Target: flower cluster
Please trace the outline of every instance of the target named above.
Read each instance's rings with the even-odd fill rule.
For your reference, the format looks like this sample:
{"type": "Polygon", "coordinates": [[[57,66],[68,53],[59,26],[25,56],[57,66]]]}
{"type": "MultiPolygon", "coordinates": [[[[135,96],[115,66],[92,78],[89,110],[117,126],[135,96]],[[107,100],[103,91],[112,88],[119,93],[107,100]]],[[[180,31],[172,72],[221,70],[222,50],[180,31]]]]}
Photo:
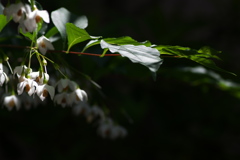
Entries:
{"type": "Polygon", "coordinates": [[[24,33],[28,32],[32,32],[36,30],[38,26],[38,25],[42,20],[47,23],[51,22],[50,21],[48,12],[45,10],[38,10],[36,6],[35,5],[33,11],[30,6],[31,5],[25,4],[24,4],[21,2],[18,3],[9,5],[8,7],[4,8],[4,12],[3,10],[4,15],[6,15],[8,20],[10,20],[12,16],[14,22],[19,23],[19,30],[20,30],[24,33]]]}
{"type": "Polygon", "coordinates": [[[106,117],[102,109],[99,107],[95,105],[91,107],[91,106],[88,105],[88,103],[82,102],[80,103],[79,103],[73,107],[73,113],[77,115],[81,114],[85,116],[88,122],[92,122],[92,121],[97,119],[98,128],[97,131],[100,136],[104,138],[116,139],[117,138],[124,138],[127,134],[127,130],[123,127],[114,123],[112,119],[108,117],[106,117]]]}
{"type": "MultiPolygon", "coordinates": [[[[73,113],[76,115],[82,115],[86,117],[87,122],[91,122],[95,121],[98,125],[98,134],[104,138],[108,138],[113,139],[124,137],[127,135],[126,129],[120,126],[113,123],[112,119],[107,117],[102,109],[96,105],[92,106],[89,105],[87,93],[83,90],[79,88],[78,84],[74,81],[67,79],[61,79],[57,81],[54,85],[47,84],[50,76],[46,73],[38,71],[34,71],[26,66],[22,65],[14,68],[12,77],[17,80],[16,85],[17,95],[13,90],[12,94],[7,93],[3,95],[3,103],[6,108],[10,111],[14,109],[14,106],[18,111],[23,105],[26,109],[30,109],[31,107],[35,107],[39,104],[43,103],[47,97],[51,97],[49,99],[54,101],[55,104],[64,107],[72,107],[73,113]]],[[[1,87],[4,83],[7,87],[9,80],[11,76],[8,72],[7,67],[0,63],[0,67],[1,87]]]]}
{"type": "Polygon", "coordinates": [[[110,118],[106,116],[103,110],[99,107],[95,105],[91,106],[88,102],[88,95],[85,90],[81,89],[76,81],[70,80],[69,76],[67,76],[57,67],[55,62],[46,56],[47,50],[54,50],[54,47],[48,38],[43,35],[39,37],[37,32],[40,30],[43,22],[50,23],[48,11],[42,10],[38,10],[35,5],[24,4],[20,2],[13,4],[11,4],[4,9],[4,14],[8,20],[13,19],[14,22],[19,23],[18,29],[20,33],[22,33],[25,37],[25,33],[30,32],[32,42],[27,58],[22,58],[21,65],[12,68],[8,61],[10,59],[3,53],[0,57],[0,92],[2,96],[1,103],[10,111],[15,109],[19,110],[22,108],[29,109],[33,107],[36,107],[41,104],[45,104],[48,100],[56,106],[68,107],[72,107],[73,113],[76,115],[82,115],[86,117],[87,122],[97,122],[98,126],[98,134],[104,138],[114,139],[124,137],[127,135],[126,129],[114,123],[110,118]],[[47,61],[52,63],[55,69],[59,71],[60,75],[54,74],[54,76],[48,74],[47,61]],[[38,69],[32,67],[32,57],[35,56],[39,63],[38,69]],[[5,64],[3,66],[4,61],[8,64],[7,68],[5,64]],[[55,76],[59,77],[57,79],[53,78],[55,76]],[[28,65],[26,66],[26,61],[28,61],[28,65]]]}

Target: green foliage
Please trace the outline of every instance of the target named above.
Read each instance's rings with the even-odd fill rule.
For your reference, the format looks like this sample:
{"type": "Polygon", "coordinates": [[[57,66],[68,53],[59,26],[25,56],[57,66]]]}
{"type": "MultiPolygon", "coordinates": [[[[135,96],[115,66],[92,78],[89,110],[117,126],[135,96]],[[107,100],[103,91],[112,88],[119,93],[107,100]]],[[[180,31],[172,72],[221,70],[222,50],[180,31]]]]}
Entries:
{"type": "Polygon", "coordinates": [[[60,33],[63,39],[66,39],[66,24],[70,22],[74,24],[78,27],[84,29],[88,26],[88,21],[86,16],[80,16],[80,17],[73,14],[66,9],[64,8],[59,8],[51,13],[51,17],[54,24],[60,33]]]}
{"type": "MultiPolygon", "coordinates": [[[[135,40],[128,36],[123,36],[125,37],[113,38],[103,38],[104,41],[110,44],[121,45],[129,45],[127,44],[136,45],[144,45],[148,47],[152,46],[151,45],[151,42],[147,41],[143,42],[139,42],[135,40]]],[[[93,40],[88,43],[83,50],[83,52],[87,49],[95,45],[96,45],[100,44],[101,40],[101,39],[97,40],[93,40]]]]}
{"type": "Polygon", "coordinates": [[[23,33],[21,29],[20,28],[20,33],[27,38],[34,42],[35,42],[34,35],[29,32],[23,33]]]}
{"type": "Polygon", "coordinates": [[[87,30],[82,29],[71,23],[67,23],[66,25],[66,29],[68,41],[68,46],[67,53],[68,53],[73,45],[77,44],[90,39],[92,39],[95,37],[91,37],[86,31],[87,30]]]}
{"type": "Polygon", "coordinates": [[[57,34],[58,33],[59,33],[57,28],[55,26],[51,28],[45,35],[45,37],[49,38],[50,37],[51,37],[57,34]]]}
{"type": "Polygon", "coordinates": [[[0,15],[0,32],[1,32],[3,28],[7,25],[8,22],[6,16],[4,15],[0,15]]]}
{"type": "MultiPolygon", "coordinates": [[[[150,47],[146,47],[145,45],[117,45],[113,45],[103,40],[101,40],[100,44],[102,49],[109,49],[109,51],[113,53],[117,53],[121,54],[122,57],[126,57],[130,59],[133,63],[139,63],[149,68],[149,69],[153,74],[154,78],[156,78],[156,72],[159,68],[162,63],[162,59],[160,59],[160,54],[158,50],[150,47]]],[[[112,42],[115,42],[115,39],[113,39],[114,41],[112,42]]]]}
{"type": "Polygon", "coordinates": [[[159,45],[155,47],[153,47],[160,51],[162,55],[169,55],[174,57],[175,58],[186,58],[196,62],[202,65],[218,71],[225,72],[236,76],[237,75],[233,73],[225,70],[217,66],[213,60],[216,59],[216,60],[220,60],[220,58],[216,55],[222,52],[218,51],[217,51],[209,47],[205,46],[199,49],[199,50],[188,48],[190,47],[173,46],[163,45],[159,45]]]}

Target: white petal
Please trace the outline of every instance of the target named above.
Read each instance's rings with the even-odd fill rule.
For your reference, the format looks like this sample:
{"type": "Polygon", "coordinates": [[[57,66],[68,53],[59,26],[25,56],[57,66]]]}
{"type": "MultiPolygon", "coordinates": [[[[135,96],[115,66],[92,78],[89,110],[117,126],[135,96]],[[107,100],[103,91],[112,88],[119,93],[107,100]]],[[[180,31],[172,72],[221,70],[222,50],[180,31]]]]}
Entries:
{"type": "Polygon", "coordinates": [[[38,10],[37,15],[38,15],[42,18],[44,22],[49,23],[50,21],[48,12],[45,10],[38,10]]]}
{"type": "Polygon", "coordinates": [[[25,27],[28,32],[32,32],[36,30],[37,26],[37,24],[35,20],[36,19],[27,18],[27,19],[23,21],[23,23],[25,27]]]}
{"type": "Polygon", "coordinates": [[[24,89],[26,85],[26,81],[25,81],[18,83],[17,88],[18,95],[22,94],[24,89]]]}
{"type": "Polygon", "coordinates": [[[66,90],[66,88],[68,85],[70,81],[69,79],[60,79],[57,83],[57,88],[58,86],[57,90],[58,88],[58,92],[62,92],[65,88],[66,90]]]}
{"type": "Polygon", "coordinates": [[[10,95],[12,96],[8,96],[4,97],[4,101],[3,104],[9,109],[7,110],[11,111],[15,105],[18,111],[20,108],[20,102],[18,98],[14,95],[10,95]]]}

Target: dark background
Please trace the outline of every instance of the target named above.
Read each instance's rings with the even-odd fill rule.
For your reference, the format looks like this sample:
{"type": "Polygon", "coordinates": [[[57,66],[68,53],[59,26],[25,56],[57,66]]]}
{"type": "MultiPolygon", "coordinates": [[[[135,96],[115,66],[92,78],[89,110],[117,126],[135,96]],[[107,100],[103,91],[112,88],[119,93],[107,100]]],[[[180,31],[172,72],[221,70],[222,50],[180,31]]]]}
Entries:
{"type": "MultiPolygon", "coordinates": [[[[181,59],[165,59],[163,64],[158,71],[157,80],[153,80],[147,68],[138,64],[133,64],[128,60],[117,57],[109,58],[100,58],[84,56],[78,60],[71,55],[69,61],[83,72],[91,76],[96,82],[102,86],[102,90],[105,95],[104,99],[111,112],[112,118],[128,129],[128,136],[124,139],[120,139],[113,141],[99,137],[96,133],[96,128],[94,124],[88,124],[83,117],[73,115],[70,108],[55,107],[51,104],[26,111],[25,110],[8,112],[5,108],[0,111],[0,159],[82,159],[120,159],[162,159],[166,160],[219,159],[225,159],[236,160],[240,158],[240,134],[239,126],[240,120],[239,116],[240,110],[239,100],[230,94],[219,89],[214,85],[204,84],[192,85],[191,76],[184,73],[176,74],[173,70],[178,67],[187,66],[196,66],[196,63],[181,59]]],[[[108,0],[90,1],[74,0],[66,1],[53,0],[49,1],[39,1],[42,6],[50,12],[63,6],[77,15],[86,15],[89,21],[88,34],[106,37],[113,37],[130,36],[138,41],[148,40],[155,44],[179,45],[198,49],[203,46],[207,45],[224,52],[219,56],[224,60],[217,63],[223,68],[239,74],[240,68],[239,62],[240,12],[240,0],[124,0],[118,1],[108,0]]],[[[225,78],[239,82],[239,78],[223,73],[216,72],[225,78]]]]}

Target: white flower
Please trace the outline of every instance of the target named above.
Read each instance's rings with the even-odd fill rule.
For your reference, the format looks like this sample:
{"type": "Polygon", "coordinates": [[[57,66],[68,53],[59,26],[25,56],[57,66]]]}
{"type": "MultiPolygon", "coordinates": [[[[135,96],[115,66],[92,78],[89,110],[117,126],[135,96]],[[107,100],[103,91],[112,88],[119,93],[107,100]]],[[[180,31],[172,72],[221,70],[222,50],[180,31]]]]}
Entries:
{"type": "Polygon", "coordinates": [[[36,30],[37,28],[37,24],[34,18],[27,18],[20,23],[20,24],[24,24],[20,26],[22,26],[23,27],[19,27],[21,28],[27,32],[32,32],[36,30]]]}
{"type": "Polygon", "coordinates": [[[18,27],[18,31],[20,31],[20,28],[23,33],[27,33],[28,31],[23,22],[25,21],[20,21],[18,27]]]}
{"type": "Polygon", "coordinates": [[[38,83],[40,85],[44,84],[44,80],[46,82],[48,82],[49,78],[49,75],[46,73],[42,73],[42,75],[40,78],[40,73],[38,70],[37,72],[33,72],[29,73],[30,79],[32,79],[38,83]]]}
{"type": "Polygon", "coordinates": [[[113,126],[113,121],[110,119],[106,119],[108,120],[101,120],[99,126],[97,130],[98,134],[104,138],[105,138],[109,137],[111,130],[111,129],[113,126]]]}
{"type": "Polygon", "coordinates": [[[124,138],[127,134],[127,130],[121,126],[117,125],[114,125],[112,120],[109,118],[101,121],[100,120],[100,124],[97,131],[98,131],[98,134],[104,138],[109,138],[113,140],[117,138],[124,138]]]}
{"type": "Polygon", "coordinates": [[[41,19],[45,22],[48,23],[50,22],[49,15],[47,11],[45,10],[40,10],[36,9],[30,14],[32,14],[36,21],[36,23],[39,23],[41,19]]]}
{"type": "Polygon", "coordinates": [[[57,104],[62,106],[63,107],[69,106],[73,103],[72,102],[69,98],[69,94],[68,94],[65,92],[55,95],[54,100],[55,104],[56,102],[57,104]]]}
{"type": "Polygon", "coordinates": [[[49,39],[48,39],[44,36],[42,36],[38,38],[37,41],[37,45],[40,52],[45,55],[48,49],[49,50],[54,50],[54,48],[52,44],[49,39]]]}
{"type": "Polygon", "coordinates": [[[4,102],[3,103],[7,108],[10,112],[12,110],[15,105],[16,107],[16,109],[19,110],[20,108],[20,102],[19,98],[14,95],[10,95],[12,96],[5,96],[4,98],[4,102]]]}
{"type": "Polygon", "coordinates": [[[87,115],[86,116],[88,122],[92,122],[95,118],[98,118],[103,119],[104,117],[104,113],[102,109],[97,106],[92,106],[94,107],[91,107],[87,115]]]}
{"type": "Polygon", "coordinates": [[[22,23],[23,23],[25,27],[28,32],[32,32],[36,30],[38,26],[38,23],[42,21],[40,20],[46,21],[44,22],[48,23],[50,22],[49,17],[49,15],[47,11],[45,10],[38,10],[35,6],[35,10],[31,12],[30,10],[26,15],[26,18],[24,19],[22,23]]]}
{"type": "Polygon", "coordinates": [[[35,93],[36,88],[38,85],[34,80],[28,79],[24,77],[23,76],[23,81],[19,82],[17,86],[17,89],[18,95],[22,94],[24,89],[25,89],[25,90],[29,95],[30,96],[35,93]]]}
{"type": "Polygon", "coordinates": [[[52,100],[53,99],[55,92],[55,90],[53,86],[50,86],[46,84],[42,85],[39,85],[36,90],[37,94],[42,101],[48,96],[49,93],[52,100]]]}
{"type": "Polygon", "coordinates": [[[9,80],[8,76],[7,75],[4,71],[6,70],[2,63],[0,63],[0,86],[4,85],[3,84],[8,82],[9,80]]]}
{"type": "Polygon", "coordinates": [[[73,92],[70,94],[70,98],[71,98],[73,102],[77,103],[81,101],[87,101],[88,99],[87,93],[85,91],[78,88],[79,89],[77,89],[73,92]]]}
{"type": "Polygon", "coordinates": [[[56,84],[56,86],[58,90],[58,92],[69,91],[69,88],[71,91],[75,91],[78,87],[78,86],[75,82],[68,79],[60,79],[56,84]]]}
{"type": "Polygon", "coordinates": [[[28,74],[32,72],[32,69],[27,67],[24,65],[20,66],[15,67],[13,72],[14,76],[16,73],[18,78],[22,77],[22,75],[28,74]]]}
{"type": "Polygon", "coordinates": [[[26,13],[25,6],[22,4],[24,3],[19,2],[21,3],[13,4],[9,5],[8,7],[4,8],[4,12],[3,10],[4,15],[6,15],[8,20],[12,17],[13,17],[13,21],[17,23],[18,22],[23,18],[24,14],[25,11],[26,13]]]}
{"type": "Polygon", "coordinates": [[[81,102],[79,103],[73,107],[73,110],[72,110],[75,115],[77,115],[81,114],[86,116],[90,114],[89,113],[91,109],[88,104],[89,103],[83,102],[81,102]]]}
{"type": "Polygon", "coordinates": [[[111,132],[109,136],[111,139],[122,138],[124,138],[127,134],[127,130],[121,126],[117,125],[116,125],[111,128],[111,132]]]}

